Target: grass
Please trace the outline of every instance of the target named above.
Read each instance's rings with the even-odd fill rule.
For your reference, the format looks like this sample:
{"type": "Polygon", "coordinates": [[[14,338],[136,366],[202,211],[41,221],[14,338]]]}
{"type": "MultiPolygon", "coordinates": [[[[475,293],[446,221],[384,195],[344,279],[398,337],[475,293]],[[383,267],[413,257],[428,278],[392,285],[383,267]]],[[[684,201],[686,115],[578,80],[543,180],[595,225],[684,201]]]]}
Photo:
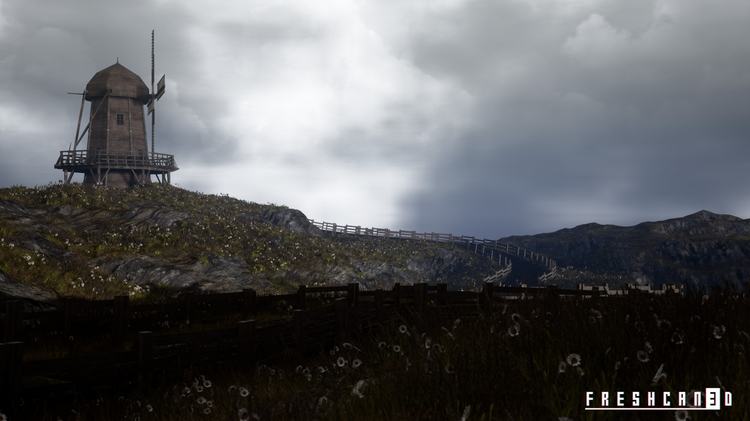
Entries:
{"type": "MultiPolygon", "coordinates": [[[[408,268],[408,261],[415,258],[437,259],[449,246],[433,243],[392,239],[315,236],[296,232],[265,222],[263,214],[285,211],[285,207],[247,202],[220,195],[206,195],[169,186],[153,185],[125,190],[120,189],[60,184],[34,188],[16,187],[0,189],[0,203],[21,206],[24,211],[0,214],[0,270],[15,280],[54,291],[59,295],[98,299],[127,294],[136,299],[148,299],[153,286],[136,284],[126,277],[119,277],[102,268],[107,264],[135,257],[154,259],[166,265],[206,265],[219,259],[235,259],[247,268],[248,284],[262,293],[280,293],[292,291],[299,284],[327,284],[338,270],[350,271],[372,287],[390,287],[392,282],[368,279],[361,266],[390,265],[420,281],[445,281],[446,273],[431,279],[419,279],[420,274],[408,268]]],[[[448,274],[453,285],[468,285],[481,274],[493,273],[488,259],[454,250],[465,262],[461,272],[448,274]]]]}
{"type": "MultiPolygon", "coordinates": [[[[748,419],[750,415],[750,374],[748,352],[750,345],[750,299],[746,293],[716,292],[710,295],[666,296],[646,296],[569,300],[543,299],[499,302],[490,313],[482,313],[477,319],[407,317],[374,335],[339,343],[330,351],[309,359],[282,361],[253,370],[236,367],[221,367],[191,376],[186,382],[161,384],[117,396],[67,402],[58,407],[37,405],[32,419],[61,419],[220,420],[339,420],[426,419],[445,420],[638,419],[648,418],[642,413],[589,413],[582,411],[585,391],[687,391],[717,386],[734,393],[733,406],[717,414],[709,412],[690,412],[693,419],[748,419]]],[[[683,413],[658,413],[651,419],[674,419],[683,413]]]]}

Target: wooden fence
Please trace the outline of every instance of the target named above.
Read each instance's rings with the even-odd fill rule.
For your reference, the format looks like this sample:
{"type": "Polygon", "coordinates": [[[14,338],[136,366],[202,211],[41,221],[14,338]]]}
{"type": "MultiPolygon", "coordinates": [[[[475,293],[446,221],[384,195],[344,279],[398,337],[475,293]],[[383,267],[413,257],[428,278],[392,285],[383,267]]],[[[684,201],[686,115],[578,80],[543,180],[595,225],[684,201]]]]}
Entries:
{"type": "Polygon", "coordinates": [[[254,363],[277,356],[298,356],[322,351],[351,334],[367,332],[405,314],[424,314],[432,310],[436,314],[478,314],[479,307],[500,299],[524,299],[542,296],[597,297],[600,292],[551,288],[501,287],[486,282],[482,291],[448,291],[446,284],[422,284],[396,285],[390,290],[360,290],[358,284],[322,287],[300,286],[295,294],[259,296],[252,290],[233,293],[183,297],[161,304],[131,304],[126,296],[104,301],[60,301],[55,310],[26,312],[22,301],[5,301],[2,315],[3,337],[0,350],[0,408],[12,408],[18,397],[24,395],[38,397],[74,387],[78,390],[146,382],[150,376],[181,376],[186,368],[198,365],[226,361],[239,365],[254,363]],[[36,356],[35,348],[50,338],[67,339],[67,351],[58,356],[36,356]],[[83,345],[75,345],[88,337],[89,343],[119,345],[107,350],[85,350],[83,345]],[[277,317],[259,317],[261,312],[276,313],[277,317]]]}
{"type": "Polygon", "coordinates": [[[533,251],[507,243],[502,243],[497,240],[479,239],[472,236],[459,236],[443,233],[419,233],[415,231],[395,230],[384,228],[370,228],[317,221],[310,219],[309,221],[316,227],[322,231],[339,234],[405,239],[458,244],[476,253],[488,257],[493,260],[497,259],[500,265],[507,261],[503,258],[520,258],[536,265],[543,266],[548,269],[554,269],[557,265],[554,259],[533,251]]]}

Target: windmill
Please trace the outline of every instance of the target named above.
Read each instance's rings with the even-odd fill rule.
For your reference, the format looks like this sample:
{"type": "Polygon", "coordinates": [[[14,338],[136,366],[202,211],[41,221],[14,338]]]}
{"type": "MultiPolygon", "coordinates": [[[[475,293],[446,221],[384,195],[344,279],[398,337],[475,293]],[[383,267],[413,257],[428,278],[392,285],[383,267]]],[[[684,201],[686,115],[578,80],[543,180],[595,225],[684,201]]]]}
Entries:
{"type": "Polygon", "coordinates": [[[96,73],[82,93],[74,93],[82,96],[75,138],[68,150],[61,151],[54,168],[63,170],[65,184],[70,183],[75,173],[84,173],[84,184],[126,187],[151,183],[151,175],[161,184],[171,183],[171,172],[178,170],[173,155],[155,152],[155,103],[163,96],[165,89],[165,75],[161,79],[154,91],[154,31],[152,31],[151,91],[140,77],[121,64],[118,59],[116,63],[96,73]],[[152,135],[150,151],[147,143],[146,122],[143,110],[145,104],[148,108],[151,115],[152,135]],[[89,123],[80,131],[85,100],[91,101],[89,123]],[[78,146],[88,132],[87,148],[79,151],[78,146]]]}

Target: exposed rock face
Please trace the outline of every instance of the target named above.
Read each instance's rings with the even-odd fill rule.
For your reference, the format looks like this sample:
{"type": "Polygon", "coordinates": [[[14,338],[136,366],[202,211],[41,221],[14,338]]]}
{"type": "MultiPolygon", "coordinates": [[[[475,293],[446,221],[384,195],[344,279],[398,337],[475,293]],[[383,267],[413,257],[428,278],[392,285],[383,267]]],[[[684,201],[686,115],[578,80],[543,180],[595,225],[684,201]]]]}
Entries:
{"type": "Polygon", "coordinates": [[[320,233],[318,229],[310,223],[307,217],[299,210],[282,207],[272,207],[270,206],[261,213],[261,219],[276,226],[280,227],[299,233],[303,233],[311,235],[319,235],[320,233]]]}
{"type": "Polygon", "coordinates": [[[547,234],[508,237],[502,240],[544,253],[556,259],[560,266],[571,266],[578,269],[621,276],[623,280],[649,282],[659,285],[666,282],[678,282],[701,286],[722,285],[726,284],[740,286],[750,280],[750,221],[729,215],[719,215],[704,210],[684,217],[655,222],[646,222],[630,227],[608,225],[588,224],[547,234]]]}
{"type": "Polygon", "coordinates": [[[0,298],[18,298],[35,301],[49,301],[57,298],[55,294],[31,285],[26,285],[12,281],[0,270],[0,298]]]}

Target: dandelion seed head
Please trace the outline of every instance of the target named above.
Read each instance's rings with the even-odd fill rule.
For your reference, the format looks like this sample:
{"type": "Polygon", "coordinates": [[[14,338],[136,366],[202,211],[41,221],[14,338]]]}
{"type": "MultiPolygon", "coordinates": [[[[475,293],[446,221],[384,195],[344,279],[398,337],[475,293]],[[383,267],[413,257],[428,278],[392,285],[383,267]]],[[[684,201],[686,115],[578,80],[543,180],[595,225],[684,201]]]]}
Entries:
{"type": "Polygon", "coordinates": [[[338,357],[336,361],[336,365],[339,367],[343,367],[347,364],[347,360],[346,359],[342,357],[338,357]]]}
{"type": "Polygon", "coordinates": [[[250,415],[248,410],[247,409],[243,407],[238,410],[238,420],[241,421],[249,421],[250,419],[250,415]]]}
{"type": "Polygon", "coordinates": [[[240,390],[240,396],[243,397],[248,397],[249,395],[249,391],[248,389],[244,387],[240,387],[239,392],[240,390]]]}
{"type": "Polygon", "coordinates": [[[643,350],[638,350],[636,354],[637,358],[640,362],[645,363],[649,361],[650,359],[648,352],[647,352],[643,350]]]}
{"type": "Polygon", "coordinates": [[[713,326],[712,332],[715,339],[722,339],[722,338],[726,332],[726,328],[723,324],[718,326],[713,326]]]}
{"type": "Polygon", "coordinates": [[[400,333],[404,334],[408,333],[408,329],[407,326],[402,324],[403,325],[400,325],[398,329],[400,333]]]}
{"type": "Polygon", "coordinates": [[[580,354],[574,353],[570,353],[566,358],[566,360],[567,364],[573,367],[578,367],[581,363],[581,358],[580,354]]]}
{"type": "Polygon", "coordinates": [[[360,367],[362,363],[362,361],[360,359],[356,358],[352,361],[352,367],[355,368],[355,369],[360,367]]]}
{"type": "Polygon", "coordinates": [[[686,421],[690,419],[687,411],[683,410],[680,410],[675,412],[675,420],[678,421],[686,421]]]}
{"type": "Polygon", "coordinates": [[[196,401],[199,405],[202,405],[206,403],[207,401],[207,399],[205,397],[201,396],[197,398],[196,401]]]}
{"type": "Polygon", "coordinates": [[[398,345],[393,345],[394,346],[392,348],[393,352],[397,353],[401,353],[401,347],[398,345]]]}
{"type": "Polygon", "coordinates": [[[515,337],[519,335],[520,333],[520,326],[516,323],[512,324],[507,330],[508,335],[512,337],[515,337]]]}

